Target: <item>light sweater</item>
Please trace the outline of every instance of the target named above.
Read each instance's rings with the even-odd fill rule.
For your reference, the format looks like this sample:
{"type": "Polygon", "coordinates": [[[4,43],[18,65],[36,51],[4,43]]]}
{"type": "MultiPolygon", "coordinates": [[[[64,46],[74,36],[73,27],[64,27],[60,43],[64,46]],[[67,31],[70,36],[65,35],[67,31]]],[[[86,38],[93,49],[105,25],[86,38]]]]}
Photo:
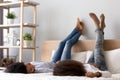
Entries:
{"type": "Polygon", "coordinates": [[[102,71],[95,67],[95,66],[88,64],[84,64],[84,66],[87,72],[101,72],[102,74],[101,78],[102,77],[109,78],[113,75],[108,71],[102,71]]]}

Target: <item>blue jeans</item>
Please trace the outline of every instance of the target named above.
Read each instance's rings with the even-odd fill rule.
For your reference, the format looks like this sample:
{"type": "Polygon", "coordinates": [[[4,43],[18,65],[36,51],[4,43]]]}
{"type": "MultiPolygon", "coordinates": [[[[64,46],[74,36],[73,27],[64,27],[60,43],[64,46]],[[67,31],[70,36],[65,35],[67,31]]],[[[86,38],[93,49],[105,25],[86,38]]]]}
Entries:
{"type": "Polygon", "coordinates": [[[102,30],[100,29],[96,29],[95,33],[96,31],[96,40],[95,47],[93,51],[93,53],[90,58],[89,57],[88,63],[93,64],[94,64],[100,68],[100,70],[104,71],[107,70],[107,69],[104,57],[104,51],[103,47],[104,39],[104,34],[102,30]]]}
{"type": "Polygon", "coordinates": [[[58,47],[53,56],[52,61],[52,62],[56,62],[60,60],[72,59],[71,58],[71,49],[73,45],[77,42],[81,34],[80,31],[75,28],[74,28],[72,32],[62,41],[60,43],[58,46],[58,47]]]}

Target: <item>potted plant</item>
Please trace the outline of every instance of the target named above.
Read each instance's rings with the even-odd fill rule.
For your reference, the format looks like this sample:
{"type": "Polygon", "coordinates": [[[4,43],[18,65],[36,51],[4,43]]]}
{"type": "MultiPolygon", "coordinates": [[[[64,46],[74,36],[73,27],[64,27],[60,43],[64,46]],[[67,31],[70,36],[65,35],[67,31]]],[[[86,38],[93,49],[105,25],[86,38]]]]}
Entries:
{"type": "Polygon", "coordinates": [[[23,46],[26,47],[31,47],[32,36],[33,35],[29,33],[25,33],[23,36],[23,41],[24,39],[23,44],[23,46]]]}
{"type": "Polygon", "coordinates": [[[10,14],[9,12],[6,16],[7,20],[7,24],[13,24],[14,22],[14,18],[15,20],[16,16],[12,11],[10,14]]]}

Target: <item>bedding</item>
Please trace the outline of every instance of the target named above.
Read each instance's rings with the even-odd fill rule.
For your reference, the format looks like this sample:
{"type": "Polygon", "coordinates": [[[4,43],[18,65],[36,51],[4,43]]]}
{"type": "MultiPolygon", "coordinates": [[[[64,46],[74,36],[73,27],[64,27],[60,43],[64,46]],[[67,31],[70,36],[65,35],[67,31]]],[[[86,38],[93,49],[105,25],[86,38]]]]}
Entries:
{"type": "Polygon", "coordinates": [[[2,71],[0,71],[0,80],[120,80],[120,74],[113,74],[112,78],[101,78],[103,77],[99,78],[90,78],[82,76],[81,77],[77,76],[53,76],[52,73],[37,73],[27,74],[13,73],[5,73],[2,71]]]}

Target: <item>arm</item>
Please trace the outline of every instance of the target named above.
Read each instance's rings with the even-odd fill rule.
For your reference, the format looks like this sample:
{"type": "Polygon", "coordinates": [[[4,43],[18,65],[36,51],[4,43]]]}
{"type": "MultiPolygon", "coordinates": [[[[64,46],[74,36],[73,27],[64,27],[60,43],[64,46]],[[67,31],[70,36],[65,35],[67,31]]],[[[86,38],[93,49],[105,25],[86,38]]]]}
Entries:
{"type": "Polygon", "coordinates": [[[102,73],[100,72],[86,72],[85,76],[92,78],[95,77],[101,77],[102,75],[102,73]]]}
{"type": "Polygon", "coordinates": [[[94,77],[100,77],[109,78],[113,75],[108,71],[101,71],[99,72],[86,72],[85,76],[93,78],[94,77]]]}

